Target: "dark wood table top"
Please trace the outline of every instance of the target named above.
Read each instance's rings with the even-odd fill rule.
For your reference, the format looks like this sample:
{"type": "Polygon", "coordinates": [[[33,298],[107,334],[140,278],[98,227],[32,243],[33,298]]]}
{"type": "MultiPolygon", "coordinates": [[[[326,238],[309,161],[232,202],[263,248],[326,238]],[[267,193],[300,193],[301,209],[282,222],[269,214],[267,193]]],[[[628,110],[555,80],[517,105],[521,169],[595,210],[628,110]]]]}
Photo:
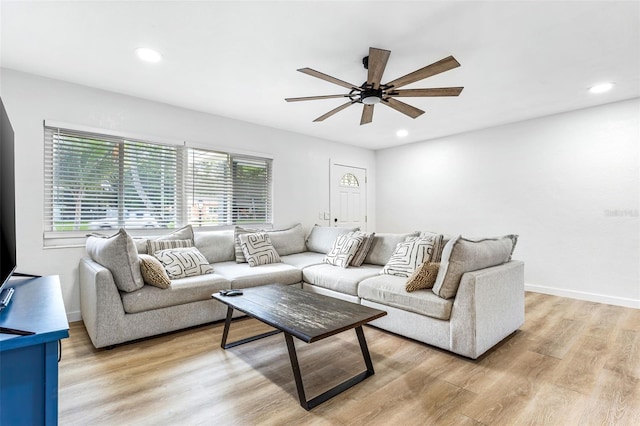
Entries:
{"type": "Polygon", "coordinates": [[[323,295],[306,291],[291,285],[273,284],[243,289],[243,295],[230,297],[215,293],[211,296],[221,302],[269,325],[292,335],[307,343],[313,342],[362,325],[368,322],[386,315],[384,311],[323,295]]]}

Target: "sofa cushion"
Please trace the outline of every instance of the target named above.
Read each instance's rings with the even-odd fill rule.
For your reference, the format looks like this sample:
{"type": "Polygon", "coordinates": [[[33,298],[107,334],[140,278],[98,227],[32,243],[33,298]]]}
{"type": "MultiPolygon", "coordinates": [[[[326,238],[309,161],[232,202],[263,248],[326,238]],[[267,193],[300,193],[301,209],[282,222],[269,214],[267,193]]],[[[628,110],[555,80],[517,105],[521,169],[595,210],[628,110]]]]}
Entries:
{"type": "Polygon", "coordinates": [[[306,240],[306,244],[307,250],[325,254],[329,252],[338,236],[342,234],[359,230],[359,227],[353,228],[330,227],[326,226],[314,225],[309,234],[306,240]]]}
{"type": "Polygon", "coordinates": [[[223,289],[230,289],[230,282],[220,275],[214,274],[201,275],[174,280],[169,288],[165,289],[161,289],[147,284],[137,291],[130,293],[121,293],[124,311],[131,314],[204,300],[210,300],[212,294],[223,289]]]}
{"type": "Polygon", "coordinates": [[[297,267],[282,263],[276,263],[251,267],[246,263],[237,263],[233,261],[229,262],[215,263],[215,271],[231,282],[231,287],[238,289],[276,283],[283,284],[294,284],[302,281],[302,272],[297,267]]]}
{"type": "Polygon", "coordinates": [[[414,232],[412,233],[393,234],[391,233],[375,233],[371,247],[365,259],[364,263],[384,266],[388,262],[398,243],[405,241],[406,238],[411,237],[417,237],[419,232],[414,232]]]}
{"type": "Polygon", "coordinates": [[[372,265],[364,264],[360,267],[343,269],[327,264],[316,265],[305,268],[302,272],[304,282],[346,294],[357,296],[357,288],[359,283],[365,279],[379,274],[381,267],[377,265],[372,265]]]}
{"type": "Polygon", "coordinates": [[[234,230],[224,230],[222,231],[199,231],[194,234],[194,241],[195,245],[205,257],[209,263],[213,264],[214,263],[235,260],[234,230]]]}
{"type": "Polygon", "coordinates": [[[423,315],[443,320],[449,320],[453,304],[453,300],[442,299],[436,295],[430,290],[419,290],[412,292],[407,292],[405,288],[406,282],[406,278],[388,275],[380,275],[375,277],[369,278],[361,282],[358,287],[358,295],[360,298],[390,306],[423,315]]]}
{"type": "Polygon", "coordinates": [[[412,274],[419,265],[430,260],[433,252],[435,241],[429,238],[409,237],[404,242],[398,243],[394,252],[389,260],[382,270],[382,274],[394,275],[407,278],[412,274]]]}
{"type": "Polygon", "coordinates": [[[405,287],[406,291],[410,292],[422,289],[430,289],[434,286],[439,268],[440,263],[424,262],[414,272],[407,280],[405,287]]]}
{"type": "Polygon", "coordinates": [[[280,257],[282,262],[293,266],[301,270],[305,268],[313,265],[322,264],[325,256],[325,254],[307,251],[306,252],[298,253],[280,257]]]}
{"type": "Polygon", "coordinates": [[[172,279],[183,278],[193,276],[213,273],[213,269],[206,259],[198,249],[194,247],[180,248],[161,250],[154,253],[154,255],[163,265],[168,275],[172,279]]]}
{"type": "Polygon", "coordinates": [[[141,272],[144,283],[160,288],[165,289],[171,285],[171,281],[161,262],[153,256],[146,254],[139,254],[141,272]]]}
{"type": "Polygon", "coordinates": [[[435,243],[434,246],[430,261],[433,262],[439,263],[441,259],[443,249],[446,243],[450,238],[438,233],[433,232],[429,231],[422,231],[419,235],[420,238],[428,238],[433,239],[435,243]]]}
{"type": "Polygon", "coordinates": [[[299,223],[287,229],[267,231],[273,245],[278,254],[282,256],[304,252],[306,251],[305,237],[305,233],[302,225],[299,223]]]}
{"type": "Polygon", "coordinates": [[[446,299],[455,297],[461,278],[464,273],[502,264],[508,261],[511,257],[517,236],[513,235],[509,235],[502,237],[473,240],[459,236],[450,240],[443,249],[441,264],[433,291],[437,295],[446,299]]]}
{"type": "Polygon", "coordinates": [[[349,267],[352,260],[360,247],[364,241],[365,237],[364,235],[358,235],[354,232],[350,232],[339,235],[334,242],[333,246],[328,252],[323,261],[326,263],[343,268],[349,267]]]}
{"type": "Polygon", "coordinates": [[[138,291],[144,284],[140,269],[140,263],[135,243],[131,237],[124,229],[120,229],[116,234],[108,237],[88,236],[86,243],[86,250],[91,259],[108,269],[112,273],[114,281],[119,290],[126,292],[138,291]]]}
{"type": "Polygon", "coordinates": [[[182,248],[193,247],[193,240],[189,239],[184,240],[180,239],[171,240],[165,239],[167,240],[147,240],[147,254],[151,255],[155,255],[157,251],[169,249],[182,248]]]}
{"type": "Polygon", "coordinates": [[[268,234],[264,232],[258,232],[260,233],[242,234],[238,236],[244,256],[251,267],[274,263],[279,263],[280,259],[279,255],[273,246],[270,238],[268,234]]]}
{"type": "Polygon", "coordinates": [[[248,234],[260,232],[264,232],[261,229],[247,228],[236,226],[234,229],[234,241],[235,259],[237,263],[246,263],[247,261],[244,255],[239,237],[240,235],[244,234],[248,234]]]}
{"type": "Polygon", "coordinates": [[[352,266],[358,267],[362,265],[373,243],[375,233],[368,233],[359,231],[355,231],[355,234],[363,236],[364,240],[360,245],[355,255],[349,264],[352,266]]]}

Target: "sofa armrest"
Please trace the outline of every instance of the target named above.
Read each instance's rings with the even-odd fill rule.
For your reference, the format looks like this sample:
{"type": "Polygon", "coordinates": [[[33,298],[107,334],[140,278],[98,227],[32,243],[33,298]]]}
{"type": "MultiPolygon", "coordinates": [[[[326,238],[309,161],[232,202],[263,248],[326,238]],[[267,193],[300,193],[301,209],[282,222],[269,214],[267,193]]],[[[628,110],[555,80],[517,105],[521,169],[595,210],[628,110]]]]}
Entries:
{"type": "Polygon", "coordinates": [[[514,260],[504,264],[476,271],[466,273],[462,276],[460,285],[454,303],[450,320],[451,332],[451,347],[453,352],[475,359],[516,330],[524,323],[524,262],[514,260]]]}
{"type": "Polygon", "coordinates": [[[80,295],[81,315],[88,333],[95,347],[102,347],[103,327],[118,327],[119,320],[124,317],[124,309],[120,295],[110,271],[98,263],[86,257],[80,260],[79,269],[80,295]]]}

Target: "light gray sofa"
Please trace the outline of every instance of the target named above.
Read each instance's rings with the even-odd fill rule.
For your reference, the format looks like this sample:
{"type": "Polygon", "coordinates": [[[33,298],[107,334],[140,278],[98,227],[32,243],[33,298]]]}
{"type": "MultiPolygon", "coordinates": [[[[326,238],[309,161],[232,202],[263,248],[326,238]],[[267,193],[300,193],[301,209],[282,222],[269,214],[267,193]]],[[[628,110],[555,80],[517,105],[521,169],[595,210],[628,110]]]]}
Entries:
{"type": "MultiPolygon", "coordinates": [[[[120,291],[116,285],[113,272],[90,257],[82,258],[79,266],[81,313],[90,338],[96,348],[107,347],[137,339],[224,319],[226,315],[226,306],[212,299],[211,294],[222,289],[243,288],[273,283],[301,285],[304,289],[388,311],[388,315],[370,324],[377,327],[474,359],[515,331],[524,323],[524,263],[513,259],[499,265],[463,273],[456,296],[445,300],[429,289],[410,292],[405,291],[406,278],[380,273],[398,243],[411,234],[376,234],[363,266],[343,268],[324,263],[324,258],[337,234],[345,230],[315,226],[307,237],[300,224],[286,230],[269,232],[274,246],[280,255],[281,263],[251,267],[246,263],[235,263],[234,230],[194,232],[194,243],[213,267],[214,273],[173,280],[168,290],[146,285],[135,291],[120,291]]],[[[144,244],[137,244],[137,250],[144,253],[144,244]]]]}

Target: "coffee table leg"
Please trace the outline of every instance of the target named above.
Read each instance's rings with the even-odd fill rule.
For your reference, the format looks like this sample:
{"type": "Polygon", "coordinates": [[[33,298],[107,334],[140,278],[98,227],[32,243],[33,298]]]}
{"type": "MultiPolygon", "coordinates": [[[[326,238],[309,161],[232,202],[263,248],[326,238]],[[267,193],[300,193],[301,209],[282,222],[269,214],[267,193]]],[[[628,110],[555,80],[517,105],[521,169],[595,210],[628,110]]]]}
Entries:
{"type": "Polygon", "coordinates": [[[225,349],[227,348],[226,344],[230,327],[232,317],[234,309],[228,305],[228,309],[222,336],[221,346],[224,350],[225,349]]]}
{"type": "Polygon", "coordinates": [[[356,332],[366,367],[366,370],[332,388],[321,394],[307,401],[305,393],[300,369],[292,335],[285,332],[285,337],[300,403],[300,405],[308,411],[335,396],[341,393],[374,374],[374,370],[362,326],[357,326],[356,332]]]}
{"type": "Polygon", "coordinates": [[[247,343],[277,334],[282,332],[279,330],[275,330],[257,335],[243,339],[227,344],[227,340],[230,327],[234,310],[231,306],[228,306],[228,309],[222,336],[221,347],[224,349],[228,349],[242,344],[247,343]]]}
{"type": "Polygon", "coordinates": [[[363,357],[367,368],[367,372],[371,375],[375,373],[370,355],[364,334],[362,326],[358,326],[355,330],[358,338],[363,357]]]}
{"type": "Polygon", "coordinates": [[[294,344],[293,337],[289,334],[285,332],[285,338],[293,372],[297,390],[299,399],[301,406],[307,410],[310,410],[309,404],[307,402],[306,398],[300,369],[294,344]]]}

